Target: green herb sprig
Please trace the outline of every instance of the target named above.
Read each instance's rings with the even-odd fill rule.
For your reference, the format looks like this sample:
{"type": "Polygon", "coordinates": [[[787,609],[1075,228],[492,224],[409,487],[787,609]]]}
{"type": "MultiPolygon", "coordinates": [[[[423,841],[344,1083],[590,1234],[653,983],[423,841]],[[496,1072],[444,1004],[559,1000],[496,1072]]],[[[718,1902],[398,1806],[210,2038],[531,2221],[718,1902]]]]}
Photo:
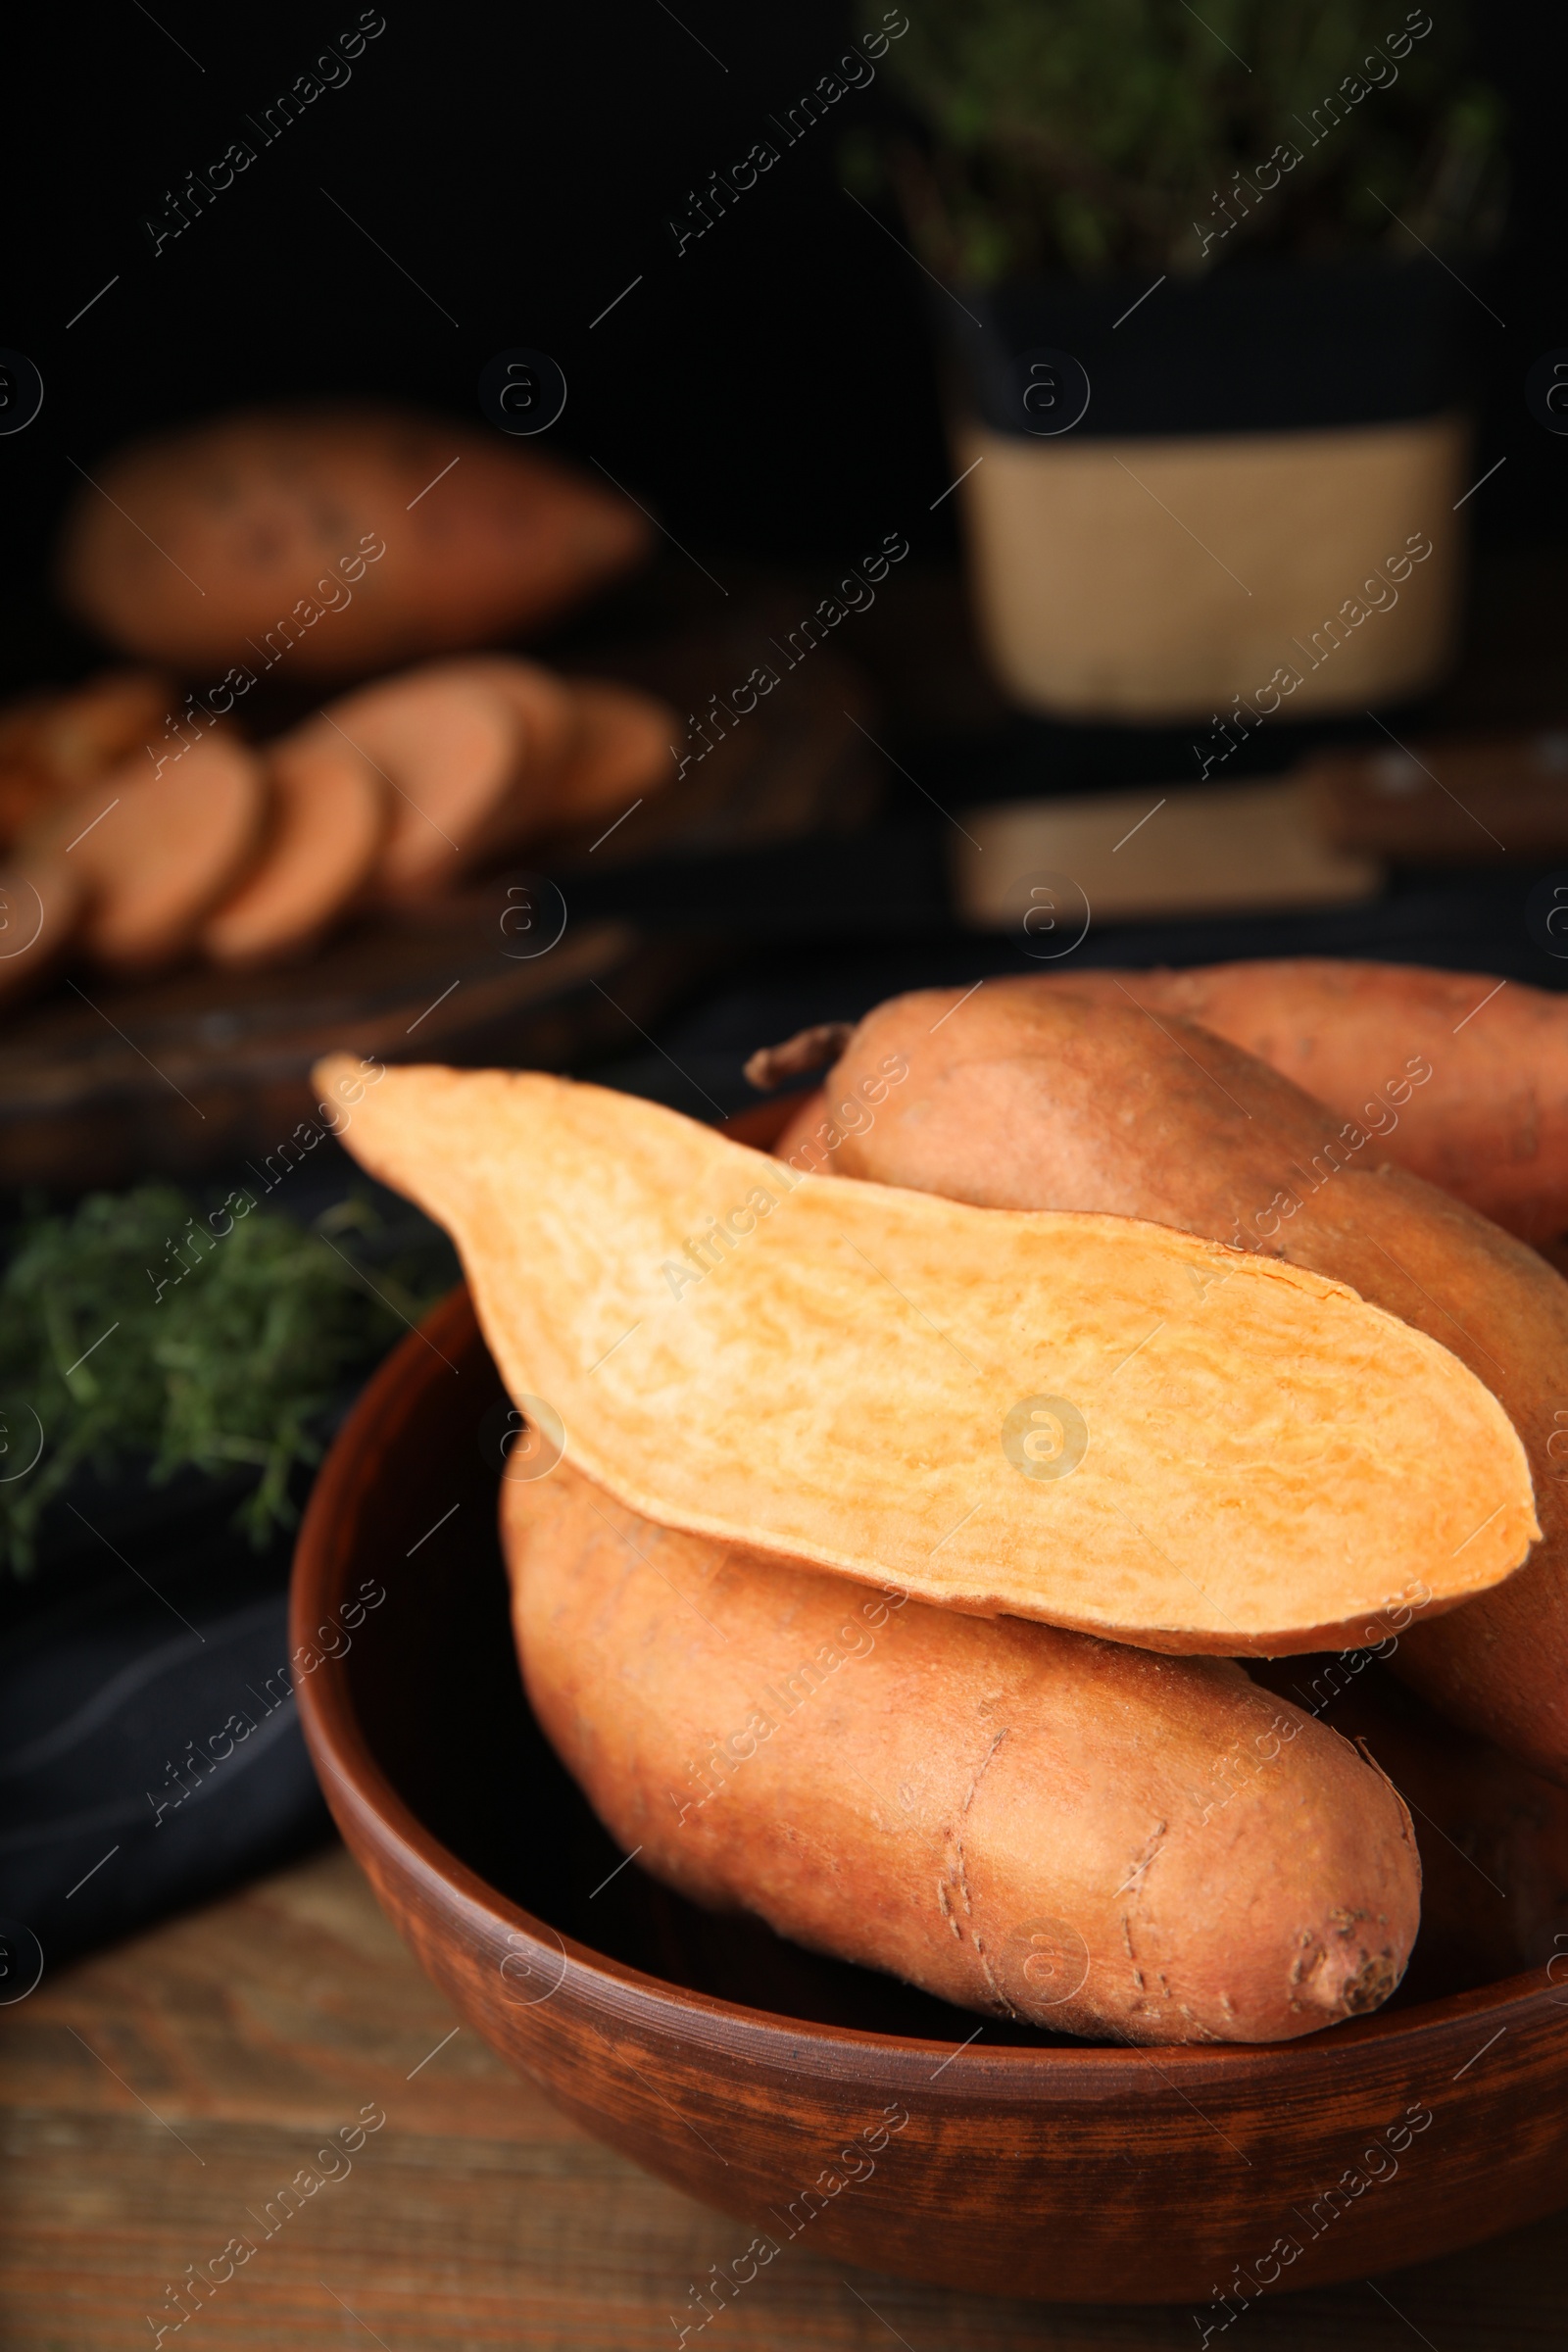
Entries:
{"type": "MultiPolygon", "coordinates": [[[[1208,0],[1197,11],[1178,0],[923,0],[886,64],[924,125],[924,138],[888,141],[883,158],[924,257],[939,273],[979,285],[1064,270],[1085,278],[1139,270],[1193,273],[1248,251],[1309,258],[1383,245],[1399,252],[1486,240],[1500,221],[1500,101],[1466,70],[1462,0],[1412,10],[1404,0],[1208,0]],[[1272,174],[1273,192],[1260,197],[1253,175],[1282,147],[1298,159],[1272,174]]],[[[881,0],[859,0],[864,24],[881,24],[881,0]]]]}
{"type": "Polygon", "coordinates": [[[24,1219],[0,1284],[0,1564],[24,1576],[36,1566],[40,1524],[48,1508],[84,1470],[108,1478],[140,1468],[155,1487],[189,1469],[217,1478],[253,1473],[236,1518],[257,1544],[292,1519],[291,1472],[320,1458],[322,1423],[353,1384],[455,1278],[455,1264],[441,1237],[384,1262],[384,1223],[364,1198],[339,1204],[308,1227],[281,1210],[232,1194],[224,1210],[206,1213],[177,1187],[150,1183],[123,1194],[93,1194],[69,1214],[32,1213],[24,1219]]]}

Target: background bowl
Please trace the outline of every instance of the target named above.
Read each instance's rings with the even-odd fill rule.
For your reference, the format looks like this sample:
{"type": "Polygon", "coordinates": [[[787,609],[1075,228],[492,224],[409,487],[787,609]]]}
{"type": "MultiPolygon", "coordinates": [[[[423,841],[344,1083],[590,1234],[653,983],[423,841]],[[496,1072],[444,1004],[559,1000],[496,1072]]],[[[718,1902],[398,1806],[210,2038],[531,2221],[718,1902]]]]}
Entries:
{"type": "MultiPolygon", "coordinates": [[[[1194,2301],[1322,2283],[1452,2251],[1568,2201],[1568,1959],[1483,1988],[1414,2001],[1285,2045],[1144,2049],[1073,2042],[957,2010],[886,1978],[798,1950],[757,1923],[704,1914],[622,1860],[532,1722],[514,1659],[495,1519],[504,1395],[465,1291],[455,1292],[383,1366],[340,1435],[315,1488],[296,1555],[291,1639],[303,1725],[332,1811],[391,1920],[465,2019],[586,2130],[780,2246],[806,2230],[815,2251],[937,2283],[1062,2301],[1194,2301]]],[[[772,2259],[737,2234],[738,2264],[772,2259]]]]}

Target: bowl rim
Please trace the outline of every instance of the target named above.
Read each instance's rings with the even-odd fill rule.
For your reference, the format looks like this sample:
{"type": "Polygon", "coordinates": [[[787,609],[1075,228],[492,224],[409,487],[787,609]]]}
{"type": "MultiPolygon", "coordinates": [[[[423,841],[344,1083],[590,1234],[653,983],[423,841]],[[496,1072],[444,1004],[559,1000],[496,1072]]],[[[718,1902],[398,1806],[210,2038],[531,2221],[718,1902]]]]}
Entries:
{"type": "MultiPolygon", "coordinates": [[[[1521,2023],[1547,1999],[1568,2007],[1568,1989],[1551,1994],[1552,1980],[1540,1967],[1394,2012],[1382,2010],[1280,2042],[981,2046],[794,2018],[672,1983],[581,1943],[516,1903],[445,1846],[395,1789],[375,1757],[355,1712],[343,1659],[328,1657],[294,1681],[307,1743],[323,1784],[336,1784],[374,1843],[394,1842],[407,1875],[452,1890],[474,1917],[490,1919],[501,1936],[527,1938],[543,1958],[565,1961],[558,1989],[575,1976],[579,1991],[612,2005],[664,2013],[671,2026],[726,2028],[776,2046],[779,2058],[804,2041],[885,2065],[894,2056],[966,2062],[963,2072],[972,2085],[976,2067],[1023,2081],[1045,2076],[1055,2093],[1069,2088],[1065,2074],[1086,2090],[1146,2082],[1149,2067],[1208,2082],[1286,2061],[1294,2049],[1327,2063],[1373,2042],[1400,2057],[1470,2017],[1521,2023]]],[[[300,1528],[290,1591],[290,1657],[311,1641],[313,1624],[341,1597],[337,1583],[349,1553],[339,1530],[355,1508],[364,1462],[381,1435],[401,1426],[435,1373],[430,1353],[457,1350],[484,1337],[466,1283],[460,1283],[401,1341],[375,1372],[341,1427],[316,1480],[300,1528]]]]}

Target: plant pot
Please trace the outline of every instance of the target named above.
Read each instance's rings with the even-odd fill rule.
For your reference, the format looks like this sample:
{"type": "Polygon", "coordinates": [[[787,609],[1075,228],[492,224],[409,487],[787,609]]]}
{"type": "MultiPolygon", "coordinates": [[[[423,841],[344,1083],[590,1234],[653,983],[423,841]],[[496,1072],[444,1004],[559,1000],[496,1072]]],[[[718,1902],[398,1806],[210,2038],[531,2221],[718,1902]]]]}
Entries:
{"type": "MultiPolygon", "coordinates": [[[[1458,361],[1464,293],[1438,263],[1359,260],[1329,265],[1231,266],[1196,281],[1010,284],[941,306],[956,364],[951,428],[980,636],[1002,683],[1024,706],[1059,718],[1161,723],[1224,714],[1240,698],[1254,710],[1320,716],[1422,692],[1440,676],[1455,639],[1470,440],[1458,361]],[[1029,355],[1067,353],[1088,372],[1089,403],[1079,421],[1052,434],[1055,414],[1024,409],[1029,355]]],[[[1058,415],[1071,416],[1071,371],[1057,369],[1058,415]]]]}

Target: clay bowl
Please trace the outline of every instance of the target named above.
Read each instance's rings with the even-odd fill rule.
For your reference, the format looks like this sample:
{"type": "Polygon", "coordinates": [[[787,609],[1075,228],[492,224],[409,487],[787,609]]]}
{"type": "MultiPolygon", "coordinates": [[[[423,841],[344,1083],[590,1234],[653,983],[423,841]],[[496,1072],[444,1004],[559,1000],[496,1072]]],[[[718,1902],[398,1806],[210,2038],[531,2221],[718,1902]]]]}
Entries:
{"type": "Polygon", "coordinates": [[[881,1977],[797,1950],[758,1925],[705,1915],[622,1861],[532,1723],[514,1659],[495,1519],[505,1401],[466,1292],[458,1291],[386,1362],[344,1428],[318,1481],[297,1549],[291,1636],[303,1725],[332,1811],[393,1923],[465,2019],[589,2132],[736,2219],[736,2278],[756,2276],[755,2234],[932,2282],[1061,2301],[1192,2301],[1319,2284],[1449,2252],[1568,2202],[1568,1991],[1545,1969],[1385,2011],[1287,2045],[1141,2049],[1084,2044],[973,2017],[881,1977]]]}

